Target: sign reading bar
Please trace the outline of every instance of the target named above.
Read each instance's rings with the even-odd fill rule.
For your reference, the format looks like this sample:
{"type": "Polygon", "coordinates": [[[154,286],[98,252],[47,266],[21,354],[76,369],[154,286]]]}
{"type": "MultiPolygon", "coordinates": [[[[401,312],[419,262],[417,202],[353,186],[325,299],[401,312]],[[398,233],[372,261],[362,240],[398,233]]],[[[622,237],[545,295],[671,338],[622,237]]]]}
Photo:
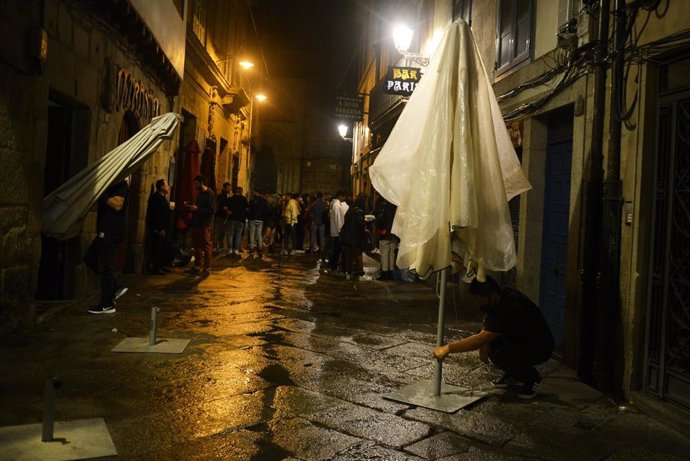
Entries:
{"type": "Polygon", "coordinates": [[[335,114],[337,118],[349,120],[359,121],[363,120],[363,98],[355,96],[336,96],[336,105],[335,114]]]}
{"type": "Polygon", "coordinates": [[[385,93],[404,96],[410,96],[416,87],[421,77],[421,73],[419,68],[401,67],[389,67],[385,83],[385,93]]]}

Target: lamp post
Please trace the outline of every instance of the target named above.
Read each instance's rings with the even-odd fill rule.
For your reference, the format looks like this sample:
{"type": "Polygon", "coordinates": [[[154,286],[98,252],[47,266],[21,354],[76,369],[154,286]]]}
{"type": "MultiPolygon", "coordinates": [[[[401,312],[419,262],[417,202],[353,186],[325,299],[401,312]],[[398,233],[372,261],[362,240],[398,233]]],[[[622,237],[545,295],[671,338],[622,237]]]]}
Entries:
{"type": "Polygon", "coordinates": [[[404,24],[397,24],[393,30],[393,37],[395,48],[405,59],[416,63],[424,67],[428,66],[430,62],[429,58],[413,52],[408,51],[413,37],[414,31],[404,24]]]}

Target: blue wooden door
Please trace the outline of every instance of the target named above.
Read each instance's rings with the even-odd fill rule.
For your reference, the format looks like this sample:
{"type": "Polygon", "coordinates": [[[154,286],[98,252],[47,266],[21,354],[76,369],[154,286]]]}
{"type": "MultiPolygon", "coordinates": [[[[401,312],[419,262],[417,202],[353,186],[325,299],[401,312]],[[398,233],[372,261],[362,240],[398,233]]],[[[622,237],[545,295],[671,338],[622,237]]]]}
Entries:
{"type": "Polygon", "coordinates": [[[572,150],[572,137],[550,141],[547,146],[542,246],[542,255],[540,293],[540,307],[552,331],[557,346],[563,345],[564,339],[565,307],[565,289],[567,262],[567,250],[569,227],[569,208],[572,150]]]}

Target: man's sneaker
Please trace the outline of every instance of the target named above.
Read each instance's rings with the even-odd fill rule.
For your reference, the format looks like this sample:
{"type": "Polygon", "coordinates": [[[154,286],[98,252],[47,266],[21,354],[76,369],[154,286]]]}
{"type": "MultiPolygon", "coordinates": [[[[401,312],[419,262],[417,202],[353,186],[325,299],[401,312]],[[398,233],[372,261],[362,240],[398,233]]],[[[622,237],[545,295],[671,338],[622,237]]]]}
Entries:
{"type": "Polygon", "coordinates": [[[202,277],[208,277],[210,274],[210,270],[208,269],[204,269],[198,274],[202,277]]]}
{"type": "Polygon", "coordinates": [[[96,314],[111,314],[116,312],[116,309],[114,305],[110,305],[108,306],[100,304],[96,306],[89,309],[88,310],[89,313],[96,314]]]}
{"type": "Polygon", "coordinates": [[[114,293],[114,300],[116,300],[123,296],[128,290],[128,288],[126,287],[120,287],[116,289],[114,293]]]}
{"type": "Polygon", "coordinates": [[[538,380],[533,382],[525,382],[521,388],[518,392],[518,397],[522,399],[531,399],[536,396],[542,380],[538,380]]]}
{"type": "Polygon", "coordinates": [[[185,274],[195,275],[199,274],[200,270],[195,266],[184,271],[185,274]]]}
{"type": "Polygon", "coordinates": [[[501,389],[506,388],[516,383],[515,379],[507,373],[505,373],[499,378],[491,381],[491,385],[495,388],[501,389]]]}

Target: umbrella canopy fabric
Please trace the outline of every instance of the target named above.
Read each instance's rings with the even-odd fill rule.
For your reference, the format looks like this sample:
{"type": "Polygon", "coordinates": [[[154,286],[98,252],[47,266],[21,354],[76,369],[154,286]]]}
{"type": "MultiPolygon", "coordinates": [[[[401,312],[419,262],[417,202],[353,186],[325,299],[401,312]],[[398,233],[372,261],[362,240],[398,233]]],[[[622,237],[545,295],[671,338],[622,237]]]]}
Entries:
{"type": "Polygon", "coordinates": [[[481,267],[496,271],[508,270],[514,266],[516,259],[513,233],[507,202],[513,197],[532,188],[523,173],[511,142],[490,82],[468,25],[459,19],[448,27],[435,55],[369,172],[373,186],[384,198],[398,206],[392,232],[401,238],[397,262],[400,267],[408,267],[423,276],[450,266],[451,259],[451,230],[461,240],[467,256],[481,267]]]}
{"type": "Polygon", "coordinates": [[[44,198],[43,232],[49,236],[62,240],[76,236],[80,233],[83,220],[89,210],[105,190],[114,183],[125,178],[142,165],[159,147],[164,140],[172,139],[173,134],[181,119],[179,114],[167,113],[152,119],[152,122],[126,141],[94,163],[86,167],[57,189],[44,198]]]}

